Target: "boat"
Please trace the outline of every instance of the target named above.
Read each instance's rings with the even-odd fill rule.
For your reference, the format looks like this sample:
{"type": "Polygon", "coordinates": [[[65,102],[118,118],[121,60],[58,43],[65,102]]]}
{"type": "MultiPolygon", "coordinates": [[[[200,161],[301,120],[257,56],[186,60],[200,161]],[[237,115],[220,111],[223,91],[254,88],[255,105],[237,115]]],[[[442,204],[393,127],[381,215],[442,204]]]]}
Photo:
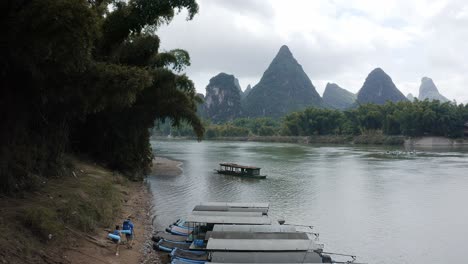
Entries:
{"type": "MultiPolygon", "coordinates": [[[[171,263],[172,264],[194,264],[193,262],[181,259],[176,258],[172,260],[171,263]]],[[[202,264],[206,262],[201,262],[197,264],[202,264]]],[[[207,261],[206,263],[208,263],[207,261]]]]}
{"type": "Polygon", "coordinates": [[[177,248],[184,249],[188,250],[191,244],[191,243],[184,242],[180,242],[168,241],[164,239],[161,239],[159,242],[155,243],[154,243],[153,247],[162,251],[168,252],[172,252],[173,249],[177,248]]]}
{"type": "Polygon", "coordinates": [[[194,207],[193,212],[198,211],[205,211],[228,212],[262,212],[262,214],[267,215],[269,210],[269,203],[243,203],[237,202],[233,203],[223,202],[205,202],[199,204],[194,207]]]}
{"type": "Polygon", "coordinates": [[[202,251],[184,250],[179,248],[175,248],[171,253],[171,259],[174,260],[176,259],[196,264],[202,264],[208,261],[209,261],[209,253],[206,251],[202,251]]]}
{"type": "Polygon", "coordinates": [[[192,232],[193,231],[192,228],[190,228],[180,227],[176,225],[172,225],[168,228],[166,228],[166,231],[172,234],[182,236],[189,236],[192,232]]]}
{"type": "Polygon", "coordinates": [[[195,206],[191,213],[184,218],[177,221],[170,229],[182,232],[189,236],[178,238],[177,236],[161,232],[160,237],[165,237],[154,244],[155,249],[171,253],[171,264],[237,263],[349,263],[355,263],[356,256],[343,254],[324,252],[324,245],[319,243],[317,234],[307,231],[300,231],[295,228],[306,227],[299,225],[285,225],[283,221],[274,222],[268,213],[269,203],[201,203],[195,206]],[[351,260],[344,262],[337,261],[330,256],[339,256],[339,258],[350,256],[351,260]],[[185,239],[184,241],[171,241],[170,239],[180,240],[185,239]]]}
{"type": "Polygon", "coordinates": [[[176,226],[187,229],[191,229],[188,225],[184,219],[179,219],[171,225],[170,226],[170,227],[175,226],[176,226]]]}
{"type": "Polygon", "coordinates": [[[211,262],[216,263],[329,263],[323,260],[328,260],[326,256],[321,256],[321,254],[313,251],[292,251],[262,252],[226,252],[219,251],[211,253],[211,262]]]}
{"type": "Polygon", "coordinates": [[[260,169],[262,168],[250,166],[246,166],[233,163],[220,163],[219,165],[219,169],[215,170],[218,174],[222,174],[236,176],[237,176],[245,178],[266,179],[266,175],[260,175],[260,169]]]}
{"type": "Polygon", "coordinates": [[[173,234],[161,231],[157,231],[159,232],[154,233],[152,237],[152,239],[154,242],[158,242],[159,240],[164,239],[168,241],[177,242],[186,242],[187,238],[186,236],[175,235],[173,234]]]}

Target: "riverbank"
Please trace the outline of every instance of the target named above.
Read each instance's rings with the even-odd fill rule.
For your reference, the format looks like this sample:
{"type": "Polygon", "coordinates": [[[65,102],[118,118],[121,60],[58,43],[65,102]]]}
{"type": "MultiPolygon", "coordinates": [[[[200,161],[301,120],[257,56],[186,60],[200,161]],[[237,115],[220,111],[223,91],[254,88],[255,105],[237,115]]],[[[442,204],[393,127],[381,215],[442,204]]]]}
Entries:
{"type": "Polygon", "coordinates": [[[405,140],[405,146],[416,147],[456,147],[454,148],[461,147],[468,147],[468,140],[466,139],[454,139],[442,137],[419,137],[417,138],[409,138],[405,140]]]}
{"type": "Polygon", "coordinates": [[[147,185],[141,182],[131,182],[121,175],[98,165],[70,157],[70,174],[61,178],[42,180],[38,189],[33,192],[26,192],[17,198],[3,197],[0,203],[0,231],[2,235],[0,239],[0,263],[159,263],[159,255],[153,251],[150,238],[152,233],[151,212],[151,194],[147,185]],[[121,245],[119,257],[115,255],[115,244],[106,238],[109,231],[112,231],[117,224],[121,225],[123,220],[130,216],[135,225],[135,243],[133,249],[127,249],[125,245],[121,245]]]}
{"type": "MultiPolygon", "coordinates": [[[[371,145],[404,145],[405,141],[405,136],[390,136],[379,133],[371,133],[357,136],[343,135],[325,135],[303,136],[257,136],[235,137],[219,137],[206,139],[204,140],[225,141],[240,141],[263,142],[286,143],[309,144],[348,144],[371,145]]],[[[188,137],[175,137],[174,139],[195,139],[188,137]]],[[[167,140],[167,137],[154,137],[154,139],[167,140]]]]}
{"type": "MultiPolygon", "coordinates": [[[[341,135],[326,135],[304,136],[257,136],[235,137],[218,137],[204,140],[223,141],[259,142],[287,143],[308,144],[339,144],[344,145],[348,144],[353,145],[379,145],[396,146],[419,147],[468,147],[468,139],[458,138],[459,139],[454,139],[442,137],[433,137],[429,136],[412,138],[403,136],[398,136],[386,135],[379,133],[373,133],[355,136],[341,135]]],[[[182,139],[195,140],[195,138],[187,137],[173,137],[172,139],[182,139]]],[[[166,137],[159,136],[152,138],[156,140],[168,140],[168,138],[166,137]]]]}

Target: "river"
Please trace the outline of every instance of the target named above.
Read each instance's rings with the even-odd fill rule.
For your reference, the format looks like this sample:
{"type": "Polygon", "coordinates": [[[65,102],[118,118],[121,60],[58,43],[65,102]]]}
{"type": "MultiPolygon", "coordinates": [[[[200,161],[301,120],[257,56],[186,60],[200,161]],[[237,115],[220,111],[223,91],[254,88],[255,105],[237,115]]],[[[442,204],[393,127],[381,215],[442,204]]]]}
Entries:
{"type": "Polygon", "coordinates": [[[341,146],[329,145],[325,146],[273,143],[200,141],[167,141],[151,141],[155,154],[182,161],[183,174],[177,177],[149,176],[159,228],[190,212],[195,204],[204,201],[270,202],[271,215],[284,217],[287,223],[313,225],[315,232],[320,232],[320,241],[325,244],[325,251],[357,254],[359,262],[380,263],[468,263],[466,251],[468,242],[468,199],[468,150],[418,149],[415,154],[391,155],[386,152],[396,150],[383,147],[341,146]],[[223,161],[262,167],[262,174],[268,175],[266,180],[243,179],[237,177],[214,174],[213,170],[223,161]]]}

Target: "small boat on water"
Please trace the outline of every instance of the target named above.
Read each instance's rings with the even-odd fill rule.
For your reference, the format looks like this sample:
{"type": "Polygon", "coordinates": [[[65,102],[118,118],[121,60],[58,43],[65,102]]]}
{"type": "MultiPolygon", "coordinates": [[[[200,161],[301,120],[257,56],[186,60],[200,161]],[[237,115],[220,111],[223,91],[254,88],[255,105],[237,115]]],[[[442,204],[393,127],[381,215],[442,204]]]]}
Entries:
{"type": "Polygon", "coordinates": [[[218,174],[222,174],[236,176],[237,176],[245,178],[266,179],[266,175],[260,175],[260,169],[262,168],[250,166],[246,166],[233,163],[220,163],[219,165],[219,169],[215,170],[218,174]]]}

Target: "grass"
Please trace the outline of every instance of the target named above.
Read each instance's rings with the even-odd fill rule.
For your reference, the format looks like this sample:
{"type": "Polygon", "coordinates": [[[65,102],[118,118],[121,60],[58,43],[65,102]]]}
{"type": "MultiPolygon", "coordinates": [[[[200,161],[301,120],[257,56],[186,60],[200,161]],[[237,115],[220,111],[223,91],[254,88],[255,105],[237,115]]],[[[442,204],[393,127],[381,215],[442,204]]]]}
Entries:
{"type": "Polygon", "coordinates": [[[52,236],[61,236],[63,229],[63,225],[60,223],[56,212],[52,209],[39,206],[40,207],[25,208],[23,214],[19,215],[22,219],[24,226],[28,228],[43,241],[47,241],[48,239],[52,239],[52,236]]]}
{"type": "Polygon", "coordinates": [[[2,198],[0,205],[0,246],[3,251],[0,255],[0,262],[12,263],[19,262],[36,262],[39,254],[46,246],[62,245],[70,242],[70,234],[69,229],[91,233],[98,228],[109,228],[121,212],[121,206],[128,191],[129,182],[122,176],[99,166],[72,158],[68,175],[58,178],[43,179],[40,184],[40,188],[35,193],[24,193],[22,198],[2,198]],[[10,256],[14,259],[4,259],[10,256]]]}

